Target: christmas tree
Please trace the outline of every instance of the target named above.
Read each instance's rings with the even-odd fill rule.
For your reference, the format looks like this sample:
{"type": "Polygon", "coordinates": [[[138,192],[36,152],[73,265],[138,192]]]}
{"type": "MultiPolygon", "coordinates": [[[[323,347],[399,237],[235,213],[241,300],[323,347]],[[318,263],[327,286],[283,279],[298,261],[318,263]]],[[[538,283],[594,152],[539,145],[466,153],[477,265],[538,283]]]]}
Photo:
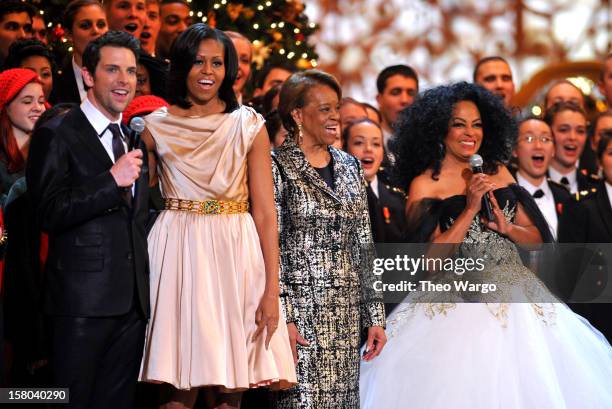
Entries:
{"type": "MultiPolygon", "coordinates": [[[[254,1],[226,0],[188,0],[194,22],[202,22],[222,30],[229,30],[241,33],[252,41],[255,70],[262,68],[265,62],[286,64],[290,63],[301,69],[316,67],[318,58],[313,46],[308,43],[309,38],[318,28],[304,13],[304,4],[298,0],[258,0],[254,1]]],[[[39,9],[48,24],[50,45],[57,54],[62,56],[72,51],[71,45],[66,35],[65,28],[61,26],[62,15],[69,0],[26,0],[39,9]]]]}

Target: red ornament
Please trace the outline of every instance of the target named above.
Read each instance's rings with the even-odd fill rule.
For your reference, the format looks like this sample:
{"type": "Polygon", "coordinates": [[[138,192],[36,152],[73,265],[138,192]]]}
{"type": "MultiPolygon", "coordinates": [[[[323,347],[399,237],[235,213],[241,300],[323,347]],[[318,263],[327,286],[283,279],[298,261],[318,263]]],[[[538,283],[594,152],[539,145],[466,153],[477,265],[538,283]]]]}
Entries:
{"type": "Polygon", "coordinates": [[[302,33],[298,33],[297,35],[296,33],[295,39],[298,41],[304,41],[305,37],[302,33]]]}
{"type": "Polygon", "coordinates": [[[54,28],[53,33],[56,38],[61,39],[65,34],[65,30],[59,25],[54,28]]]}

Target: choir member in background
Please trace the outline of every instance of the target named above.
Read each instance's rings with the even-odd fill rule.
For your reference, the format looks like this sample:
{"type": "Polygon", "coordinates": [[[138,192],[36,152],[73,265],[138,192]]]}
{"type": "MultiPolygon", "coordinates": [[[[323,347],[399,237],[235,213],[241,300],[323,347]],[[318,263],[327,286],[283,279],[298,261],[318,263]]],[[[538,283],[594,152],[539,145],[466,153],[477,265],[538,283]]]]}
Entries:
{"type": "MultiPolygon", "coordinates": [[[[600,135],[596,152],[603,175],[602,180],[598,183],[596,191],[569,206],[561,221],[559,232],[559,241],[563,243],[612,243],[612,130],[607,130],[600,135]]],[[[580,276],[576,277],[576,285],[573,296],[583,302],[572,305],[574,310],[584,316],[612,342],[612,297],[605,295],[606,286],[611,286],[607,262],[593,254],[585,251],[585,258],[580,266],[594,266],[591,270],[587,269],[580,276]],[[604,296],[595,303],[589,302],[600,296],[604,296]],[[586,295],[592,298],[582,298],[586,295]]]]}
{"type": "MultiPolygon", "coordinates": [[[[589,138],[591,150],[596,153],[599,142],[604,132],[612,131],[612,109],[609,110],[605,111],[597,114],[590,124],[589,127],[589,138]]],[[[597,172],[594,172],[599,176],[601,176],[601,165],[599,162],[597,165],[597,172]]]]}
{"type": "Polygon", "coordinates": [[[514,175],[517,183],[523,187],[531,194],[547,222],[552,235],[556,240],[559,219],[566,204],[572,197],[565,187],[547,178],[547,170],[555,152],[554,140],[549,126],[541,119],[531,116],[520,123],[518,136],[513,155],[517,160],[518,169],[514,175]]]}
{"type": "Polygon", "coordinates": [[[419,90],[419,86],[418,75],[414,69],[406,65],[396,65],[387,67],[380,72],[377,78],[376,83],[378,93],[376,97],[382,119],[381,127],[383,131],[385,149],[389,148],[388,141],[392,138],[394,125],[398,119],[399,113],[414,102],[419,90]]]}
{"type": "Polygon", "coordinates": [[[140,37],[141,48],[148,54],[154,58],[156,55],[156,45],[161,25],[159,0],[146,0],[146,16],[143,28],[140,37]]]}
{"type": "Polygon", "coordinates": [[[513,80],[513,76],[511,68],[509,64],[503,57],[497,56],[490,56],[480,59],[476,65],[473,74],[473,82],[482,86],[502,98],[506,108],[511,108],[511,101],[515,93],[515,85],[513,80]]]}
{"type": "Polygon", "coordinates": [[[97,0],[73,0],[66,8],[63,18],[63,26],[66,31],[68,39],[73,43],[73,56],[66,61],[54,79],[54,86],[49,101],[53,104],[60,102],[80,104],[86,97],[87,93],[83,84],[82,67],[82,56],[87,44],[108,31],[106,16],[103,8],[97,0]]]}
{"type": "Polygon", "coordinates": [[[32,70],[37,73],[39,81],[41,82],[46,100],[48,100],[53,88],[53,82],[54,62],[51,54],[45,45],[36,39],[24,39],[17,41],[11,45],[9,55],[5,62],[3,69],[16,68],[27,68],[32,70]]]}
{"type": "Polygon", "coordinates": [[[283,125],[278,111],[274,110],[265,116],[266,121],[265,125],[270,139],[271,147],[274,148],[281,146],[285,141],[287,136],[287,132],[283,125]]]}
{"type": "Polygon", "coordinates": [[[28,157],[32,132],[37,121],[45,110],[43,89],[36,73],[29,69],[16,68],[6,70],[0,73],[0,211],[3,215],[2,228],[0,242],[5,243],[4,266],[4,277],[0,276],[0,288],[4,278],[3,301],[5,308],[5,329],[0,337],[6,337],[12,347],[12,367],[8,368],[14,385],[31,385],[31,375],[42,365],[38,361],[42,358],[40,318],[38,306],[41,300],[35,286],[29,284],[39,280],[40,272],[35,250],[40,244],[40,230],[37,230],[28,211],[30,203],[26,199],[25,167],[28,157]],[[30,235],[35,229],[37,234],[30,235]]]}
{"type": "Polygon", "coordinates": [[[380,125],[381,125],[382,121],[382,118],[379,110],[372,105],[368,103],[362,103],[366,110],[368,118],[380,125]]]}
{"type": "Polygon", "coordinates": [[[338,149],[343,149],[344,142],[343,139],[343,133],[345,128],[352,122],[359,119],[367,118],[367,112],[365,108],[361,103],[350,97],[342,98],[339,112],[340,116],[340,132],[335,143],[332,145],[338,149]]]}
{"type": "Polygon", "coordinates": [[[245,87],[251,76],[251,68],[253,53],[252,45],[249,39],[237,32],[231,31],[226,31],[226,33],[233,43],[238,56],[238,73],[233,87],[239,104],[243,104],[243,98],[245,87]]]}
{"type": "Polygon", "coordinates": [[[400,189],[392,187],[381,182],[377,175],[384,156],[382,129],[379,125],[367,118],[362,118],[348,124],[343,132],[344,150],[361,161],[361,165],[364,171],[364,177],[367,182],[367,197],[374,243],[397,243],[403,241],[403,235],[406,224],[405,214],[406,196],[400,189]]]}
{"type": "Polygon", "coordinates": [[[601,93],[604,97],[608,107],[608,109],[612,109],[612,52],[607,55],[607,57],[602,62],[599,81],[598,86],[601,93]]]}
{"type": "Polygon", "coordinates": [[[44,19],[43,15],[39,13],[34,13],[32,20],[32,38],[36,39],[45,45],[49,44],[48,43],[47,34],[47,24],[44,19]]]}
{"type": "MultiPolygon", "coordinates": [[[[584,95],[580,89],[568,80],[563,79],[554,82],[549,88],[545,95],[544,103],[545,111],[551,108],[554,104],[562,102],[571,103],[580,107],[581,109],[586,110],[585,103],[585,99],[584,95]]],[[[589,174],[598,174],[598,169],[596,156],[591,146],[591,140],[589,137],[587,142],[580,157],[578,168],[581,171],[585,170],[589,174]]]]}
{"type": "Polygon", "coordinates": [[[587,140],[587,122],[585,112],[578,106],[568,102],[559,102],[550,107],[546,112],[544,120],[551,128],[555,144],[555,153],[548,171],[550,178],[554,181],[564,186],[572,193],[577,193],[584,196],[599,183],[599,177],[578,168],[578,160],[582,153],[587,140]]]}
{"type": "Polygon", "coordinates": [[[35,13],[34,9],[30,4],[16,0],[0,1],[0,68],[3,64],[3,61],[8,55],[9,48],[16,40],[24,38],[30,38],[32,35],[32,18],[35,13]]]}
{"type": "Polygon", "coordinates": [[[145,23],[146,18],[146,7],[145,0],[102,0],[109,26],[109,30],[124,31],[139,39],[145,23]]]}
{"type": "Polygon", "coordinates": [[[192,24],[193,20],[190,14],[190,8],[187,0],[160,0],[160,11],[161,25],[157,42],[157,57],[167,60],[170,58],[170,53],[171,47],[176,38],[192,24]]]}
{"type": "Polygon", "coordinates": [[[137,75],[137,79],[136,96],[153,95],[163,99],[167,99],[167,86],[168,66],[164,61],[146,54],[141,54],[138,64],[137,75]]]}

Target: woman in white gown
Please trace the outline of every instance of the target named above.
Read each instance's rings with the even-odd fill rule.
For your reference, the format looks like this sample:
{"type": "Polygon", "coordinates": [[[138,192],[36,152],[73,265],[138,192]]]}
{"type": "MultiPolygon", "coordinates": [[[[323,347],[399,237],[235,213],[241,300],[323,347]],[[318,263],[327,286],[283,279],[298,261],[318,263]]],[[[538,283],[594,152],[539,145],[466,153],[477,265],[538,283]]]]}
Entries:
{"type": "Polygon", "coordinates": [[[385,351],[374,361],[361,363],[360,386],[362,408],[467,409],[557,409],[612,408],[612,348],[605,338],[583,318],[573,313],[565,304],[548,302],[555,299],[532,272],[521,263],[516,244],[534,244],[551,240],[545,223],[529,194],[518,186],[502,163],[507,160],[515,130],[514,122],[497,98],[475,84],[460,83],[431,89],[406,111],[401,119],[395,150],[398,174],[410,188],[408,204],[410,230],[407,235],[409,242],[454,243],[455,255],[467,251],[485,258],[485,270],[479,278],[494,277],[500,292],[509,291],[528,302],[519,303],[501,302],[492,298],[490,303],[466,303],[462,293],[455,294],[455,302],[441,302],[437,296],[426,293],[412,293],[389,316],[386,329],[388,340],[385,351]],[[468,158],[478,152],[484,159],[484,174],[472,174],[468,158]],[[494,221],[490,222],[480,216],[483,195],[488,195],[493,207],[494,221]]]}

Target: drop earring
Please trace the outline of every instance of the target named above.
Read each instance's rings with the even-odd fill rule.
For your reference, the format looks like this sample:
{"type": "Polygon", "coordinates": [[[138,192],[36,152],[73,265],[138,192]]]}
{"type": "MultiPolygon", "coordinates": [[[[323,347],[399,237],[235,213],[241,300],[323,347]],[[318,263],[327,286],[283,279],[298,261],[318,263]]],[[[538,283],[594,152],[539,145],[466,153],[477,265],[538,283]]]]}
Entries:
{"type": "Polygon", "coordinates": [[[302,124],[298,124],[298,142],[297,140],[298,145],[304,144],[303,143],[303,137],[302,124]]]}

